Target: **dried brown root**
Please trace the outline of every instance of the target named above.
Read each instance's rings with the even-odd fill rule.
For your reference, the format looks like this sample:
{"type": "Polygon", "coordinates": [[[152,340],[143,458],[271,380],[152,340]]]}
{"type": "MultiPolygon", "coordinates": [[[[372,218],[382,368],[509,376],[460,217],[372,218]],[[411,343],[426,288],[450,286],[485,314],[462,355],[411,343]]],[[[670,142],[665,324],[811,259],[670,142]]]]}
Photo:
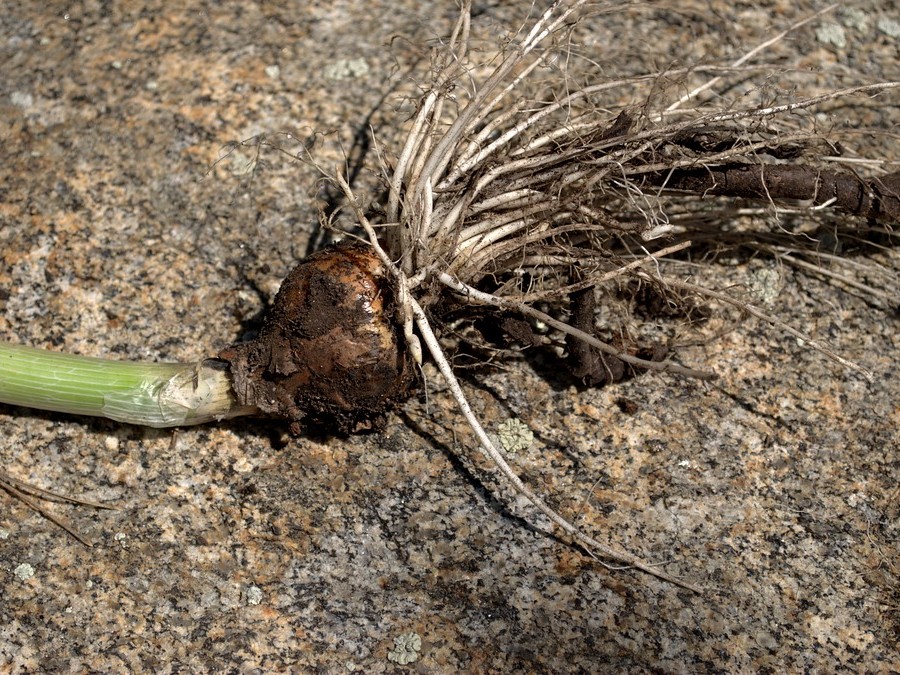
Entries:
{"type": "Polygon", "coordinates": [[[809,166],[793,164],[753,164],[733,163],[716,166],[699,166],[695,168],[678,168],[670,172],[653,174],[647,177],[648,182],[659,187],[702,195],[726,196],[739,198],[773,200],[798,200],[807,202],[812,206],[826,205],[853,215],[887,223],[900,223],[900,171],[875,178],[863,179],[852,173],[823,170],[809,166]]]}
{"type": "MultiPolygon", "coordinates": [[[[625,363],[617,357],[603,354],[580,339],[571,335],[566,335],[566,342],[572,374],[585,385],[593,386],[621,380],[625,374],[625,363]]],[[[589,334],[593,334],[596,308],[596,298],[595,287],[591,286],[571,293],[570,298],[572,310],[569,322],[572,326],[589,334]]]]}
{"type": "Polygon", "coordinates": [[[50,511],[34,498],[46,501],[56,501],[107,510],[116,510],[115,506],[86,500],[65,495],[50,491],[17,479],[4,472],[0,472],[0,488],[46,519],[62,529],[79,542],[88,547],[93,546],[92,542],[79,533],[69,522],[50,511]]]}
{"type": "Polygon", "coordinates": [[[693,369],[668,360],[648,360],[624,353],[599,340],[595,336],[568,323],[559,320],[524,303],[504,298],[478,290],[445,273],[440,273],[437,278],[440,282],[456,292],[473,304],[482,304],[497,307],[504,310],[517,312],[523,315],[543,322],[567,335],[575,337],[599,351],[636,367],[652,371],[669,372],[683,376],[706,380],[715,379],[715,375],[709,372],[693,369]]]}

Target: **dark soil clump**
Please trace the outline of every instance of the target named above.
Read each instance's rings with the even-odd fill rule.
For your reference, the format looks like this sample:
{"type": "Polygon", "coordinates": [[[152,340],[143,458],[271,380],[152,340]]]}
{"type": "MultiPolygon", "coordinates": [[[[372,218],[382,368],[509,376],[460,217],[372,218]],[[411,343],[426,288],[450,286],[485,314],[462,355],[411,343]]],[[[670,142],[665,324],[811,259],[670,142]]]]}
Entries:
{"type": "Polygon", "coordinates": [[[229,363],[237,394],[244,405],[255,405],[266,414],[291,420],[293,432],[300,432],[301,423],[326,424],[346,433],[377,428],[393,405],[407,396],[413,379],[413,369],[395,320],[394,292],[375,252],[365,245],[344,243],[323,250],[303,260],[285,279],[257,339],[224,349],[218,356],[229,363]]]}

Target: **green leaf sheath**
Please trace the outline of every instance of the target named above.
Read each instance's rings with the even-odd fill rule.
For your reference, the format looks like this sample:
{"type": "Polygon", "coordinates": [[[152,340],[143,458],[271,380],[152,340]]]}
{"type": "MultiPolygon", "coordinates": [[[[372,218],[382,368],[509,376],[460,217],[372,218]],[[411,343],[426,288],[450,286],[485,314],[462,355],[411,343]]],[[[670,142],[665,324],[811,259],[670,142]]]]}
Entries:
{"type": "Polygon", "coordinates": [[[226,369],[214,360],[191,364],[127,362],[58,353],[19,345],[0,344],[0,402],[15,405],[78,415],[107,417],[121,422],[156,427],[167,427],[194,424],[254,413],[257,409],[237,405],[226,369]]]}

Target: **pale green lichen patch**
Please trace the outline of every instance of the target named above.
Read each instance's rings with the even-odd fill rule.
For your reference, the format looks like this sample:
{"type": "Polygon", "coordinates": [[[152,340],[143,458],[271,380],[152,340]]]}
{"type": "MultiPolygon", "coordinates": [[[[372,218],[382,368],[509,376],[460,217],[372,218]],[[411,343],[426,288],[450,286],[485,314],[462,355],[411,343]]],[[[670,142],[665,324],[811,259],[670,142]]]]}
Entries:
{"type": "Polygon", "coordinates": [[[25,581],[34,576],[35,571],[33,566],[28,563],[20,563],[13,571],[14,575],[21,581],[25,581]]]}
{"type": "Polygon", "coordinates": [[[502,423],[498,428],[498,438],[503,448],[509,453],[515,453],[519,451],[527,449],[533,441],[534,435],[530,428],[520,420],[515,418],[510,418],[502,423]]]}
{"type": "Polygon", "coordinates": [[[356,79],[364,76],[368,74],[370,69],[366,60],[362,58],[354,59],[343,59],[335,61],[325,67],[323,74],[326,79],[331,80],[356,79]]]}
{"type": "Polygon", "coordinates": [[[261,604],[263,597],[263,591],[258,586],[252,585],[247,589],[246,594],[246,601],[248,605],[255,606],[261,604]]]}
{"type": "Polygon", "coordinates": [[[414,632],[408,632],[394,638],[394,649],[388,652],[387,656],[390,661],[397,663],[401,665],[406,665],[415,662],[418,658],[422,645],[420,636],[414,632]]]}
{"type": "Polygon", "coordinates": [[[750,274],[749,283],[749,290],[756,300],[767,306],[771,306],[775,302],[784,286],[784,279],[780,270],[774,266],[762,264],[753,268],[750,274]]]}
{"type": "Polygon", "coordinates": [[[816,39],[821,43],[833,45],[839,49],[843,49],[847,44],[845,29],[841,25],[834,23],[829,23],[823,25],[816,30],[816,39]]]}
{"type": "Polygon", "coordinates": [[[890,18],[882,17],[877,21],[877,27],[879,31],[890,37],[896,38],[900,38],[900,22],[890,18]]]}

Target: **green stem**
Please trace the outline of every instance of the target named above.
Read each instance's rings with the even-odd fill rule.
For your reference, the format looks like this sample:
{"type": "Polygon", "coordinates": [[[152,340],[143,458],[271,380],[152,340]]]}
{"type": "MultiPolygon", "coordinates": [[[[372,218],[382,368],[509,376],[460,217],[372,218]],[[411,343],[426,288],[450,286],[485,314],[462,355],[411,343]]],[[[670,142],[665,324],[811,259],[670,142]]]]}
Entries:
{"type": "Polygon", "coordinates": [[[213,359],[192,364],[127,362],[58,353],[23,346],[0,343],[0,402],[15,405],[79,415],[100,416],[126,423],[160,428],[204,423],[216,420],[259,413],[255,407],[238,405],[227,366],[213,359]]]}

